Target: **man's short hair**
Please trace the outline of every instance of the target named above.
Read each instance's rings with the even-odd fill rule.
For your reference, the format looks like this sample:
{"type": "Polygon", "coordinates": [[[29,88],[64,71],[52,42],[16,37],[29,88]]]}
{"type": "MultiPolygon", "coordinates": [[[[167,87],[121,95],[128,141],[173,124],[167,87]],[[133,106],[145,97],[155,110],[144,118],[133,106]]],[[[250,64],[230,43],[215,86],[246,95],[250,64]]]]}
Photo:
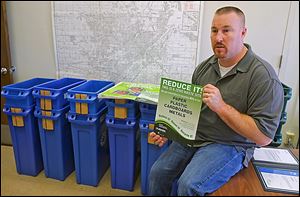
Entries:
{"type": "Polygon", "coordinates": [[[225,14],[233,12],[235,13],[241,18],[242,26],[245,26],[245,16],[242,10],[236,7],[232,6],[224,6],[226,7],[222,7],[216,10],[215,14],[218,15],[225,14]]]}

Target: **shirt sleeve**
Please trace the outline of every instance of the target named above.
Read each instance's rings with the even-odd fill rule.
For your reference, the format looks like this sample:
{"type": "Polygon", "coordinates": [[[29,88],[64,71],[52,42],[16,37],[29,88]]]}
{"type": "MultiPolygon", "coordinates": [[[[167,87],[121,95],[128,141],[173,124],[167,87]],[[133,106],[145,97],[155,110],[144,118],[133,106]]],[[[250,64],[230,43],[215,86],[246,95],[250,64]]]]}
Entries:
{"type": "Polygon", "coordinates": [[[262,81],[256,81],[256,84],[251,86],[248,98],[248,109],[247,114],[251,116],[254,120],[257,126],[260,130],[262,132],[269,138],[273,139],[275,135],[281,118],[284,101],[284,93],[282,84],[278,80],[274,79],[269,79],[262,81]]]}
{"type": "Polygon", "coordinates": [[[199,70],[198,72],[200,66],[202,65],[200,63],[195,69],[193,73],[191,82],[192,84],[196,84],[196,80],[198,75],[199,70]]]}

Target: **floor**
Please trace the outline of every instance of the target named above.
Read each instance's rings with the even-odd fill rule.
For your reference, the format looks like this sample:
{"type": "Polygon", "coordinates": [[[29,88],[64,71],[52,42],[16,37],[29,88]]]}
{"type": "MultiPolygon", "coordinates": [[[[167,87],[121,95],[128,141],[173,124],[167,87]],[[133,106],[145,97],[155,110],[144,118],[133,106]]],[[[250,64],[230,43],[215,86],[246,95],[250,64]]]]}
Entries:
{"type": "Polygon", "coordinates": [[[140,181],[140,175],[137,179],[135,183],[134,191],[130,192],[125,190],[113,189],[111,188],[110,175],[110,168],[102,178],[98,186],[96,187],[77,184],[76,182],[75,171],[64,180],[66,181],[61,181],[45,177],[43,170],[38,176],[34,177],[23,175],[19,175],[16,170],[15,162],[14,157],[13,150],[12,146],[1,145],[1,196],[21,196],[25,195],[36,196],[43,196],[47,195],[56,196],[102,196],[141,196],[140,181]]]}
{"type": "Polygon", "coordinates": [[[1,145],[12,145],[11,139],[9,126],[7,125],[5,125],[1,124],[1,145]]]}

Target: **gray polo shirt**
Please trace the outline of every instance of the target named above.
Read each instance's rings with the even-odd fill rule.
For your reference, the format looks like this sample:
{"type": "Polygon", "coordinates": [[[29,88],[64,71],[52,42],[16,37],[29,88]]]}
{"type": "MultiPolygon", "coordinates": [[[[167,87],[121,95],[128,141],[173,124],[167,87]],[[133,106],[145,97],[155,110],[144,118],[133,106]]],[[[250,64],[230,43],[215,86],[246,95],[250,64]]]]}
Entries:
{"type": "MultiPolygon", "coordinates": [[[[217,58],[212,56],[198,65],[193,74],[192,81],[193,84],[198,84],[203,86],[209,83],[215,86],[220,90],[223,100],[241,113],[251,116],[262,133],[268,137],[273,139],[278,127],[284,102],[284,94],[283,87],[274,70],[270,64],[252,52],[250,45],[245,44],[248,50],[245,56],[238,62],[236,66],[221,78],[217,58]]],[[[235,132],[221,120],[219,116],[203,103],[198,125],[196,140],[208,142],[235,145],[238,150],[246,151],[246,157],[244,163],[246,167],[253,154],[254,148],[256,144],[235,132]]]]}

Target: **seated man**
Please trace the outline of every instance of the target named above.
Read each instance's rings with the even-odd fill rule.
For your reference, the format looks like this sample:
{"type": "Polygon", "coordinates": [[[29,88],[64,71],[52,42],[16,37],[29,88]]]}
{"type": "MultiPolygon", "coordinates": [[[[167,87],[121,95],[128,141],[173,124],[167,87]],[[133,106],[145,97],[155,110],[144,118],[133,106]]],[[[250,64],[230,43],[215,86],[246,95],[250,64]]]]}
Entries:
{"type": "MultiPolygon", "coordinates": [[[[253,52],[250,46],[243,41],[247,32],[244,13],[237,7],[224,7],[216,10],[211,27],[211,43],[214,54],[197,66],[192,77],[192,83],[204,86],[203,95],[203,104],[198,125],[196,140],[205,141],[199,148],[191,148],[173,141],[169,148],[164,152],[152,166],[149,176],[149,195],[163,196],[170,195],[173,180],[179,177],[177,195],[204,195],[218,189],[243,168],[248,166],[248,162],[252,158],[255,147],[267,145],[272,141],[279,123],[284,101],[283,87],[271,65],[253,52]]],[[[150,135],[157,145],[162,146],[168,140],[152,132],[150,135]]]]}

